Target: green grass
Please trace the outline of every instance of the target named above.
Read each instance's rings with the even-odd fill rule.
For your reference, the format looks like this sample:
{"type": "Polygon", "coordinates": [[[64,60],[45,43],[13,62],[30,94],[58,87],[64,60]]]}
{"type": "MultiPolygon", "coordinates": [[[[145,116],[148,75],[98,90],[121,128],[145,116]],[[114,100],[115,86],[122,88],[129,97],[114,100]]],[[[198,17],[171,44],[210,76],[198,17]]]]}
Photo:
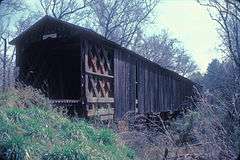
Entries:
{"type": "MultiPolygon", "coordinates": [[[[0,155],[3,159],[10,160],[36,160],[40,159],[45,160],[129,160],[134,158],[134,153],[124,145],[120,145],[115,134],[111,130],[103,128],[97,129],[84,121],[78,120],[71,120],[55,110],[41,103],[36,103],[35,99],[33,104],[30,97],[28,100],[27,108],[17,106],[19,101],[23,101],[23,98],[16,94],[8,93],[0,96],[0,155]]],[[[27,104],[21,103],[22,106],[27,104]]],[[[25,96],[24,100],[26,100],[25,96]]]]}

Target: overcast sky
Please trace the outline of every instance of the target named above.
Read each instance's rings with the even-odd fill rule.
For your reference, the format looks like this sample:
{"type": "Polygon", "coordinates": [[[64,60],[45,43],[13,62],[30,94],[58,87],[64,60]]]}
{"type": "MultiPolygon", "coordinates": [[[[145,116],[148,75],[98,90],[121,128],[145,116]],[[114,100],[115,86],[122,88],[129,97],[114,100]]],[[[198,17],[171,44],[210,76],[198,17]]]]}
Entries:
{"type": "Polygon", "coordinates": [[[220,42],[218,34],[216,30],[217,24],[213,21],[212,21],[205,7],[201,6],[194,0],[162,0],[158,7],[156,9],[156,18],[153,24],[148,28],[149,30],[148,32],[152,34],[159,33],[159,30],[163,29],[167,29],[171,34],[171,35],[181,41],[185,47],[185,48],[199,66],[201,72],[205,72],[208,64],[211,60],[213,58],[221,57],[220,53],[216,49],[220,42]]]}

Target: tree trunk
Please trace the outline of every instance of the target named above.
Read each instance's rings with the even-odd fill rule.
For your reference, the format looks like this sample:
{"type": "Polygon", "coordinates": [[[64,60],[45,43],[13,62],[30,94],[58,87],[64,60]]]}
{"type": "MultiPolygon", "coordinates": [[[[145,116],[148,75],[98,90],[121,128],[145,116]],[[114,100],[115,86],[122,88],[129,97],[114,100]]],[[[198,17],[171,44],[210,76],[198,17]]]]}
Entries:
{"type": "Polygon", "coordinates": [[[4,42],[4,48],[2,60],[3,64],[3,74],[2,79],[3,77],[2,83],[3,81],[2,86],[2,91],[5,92],[6,90],[6,69],[7,65],[6,67],[7,63],[7,39],[6,38],[2,38],[4,42]]]}

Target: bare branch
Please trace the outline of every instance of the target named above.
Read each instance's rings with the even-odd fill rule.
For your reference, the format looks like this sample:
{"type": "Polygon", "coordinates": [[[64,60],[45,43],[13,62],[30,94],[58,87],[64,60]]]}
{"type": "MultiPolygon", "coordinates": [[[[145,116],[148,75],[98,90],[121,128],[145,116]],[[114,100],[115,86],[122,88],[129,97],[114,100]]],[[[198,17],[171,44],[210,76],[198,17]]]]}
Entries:
{"type": "Polygon", "coordinates": [[[40,0],[40,3],[42,8],[47,15],[49,14],[56,18],[61,19],[65,19],[69,16],[73,14],[77,14],[77,13],[82,11],[93,1],[91,0],[84,0],[80,1],[76,0],[40,0]]]}
{"type": "Polygon", "coordinates": [[[141,29],[144,24],[148,23],[150,15],[158,3],[158,0],[144,1],[137,0],[133,1],[121,0],[108,1],[102,0],[97,0],[91,6],[95,16],[97,24],[95,26],[96,28],[100,28],[100,33],[104,35],[107,38],[116,42],[121,45],[125,47],[130,47],[133,42],[134,37],[135,37],[137,32],[141,29]]]}
{"type": "Polygon", "coordinates": [[[240,32],[238,28],[240,21],[239,15],[240,11],[240,4],[238,1],[232,0],[226,0],[222,1],[218,0],[212,0],[204,1],[205,3],[202,1],[198,0],[201,5],[208,7],[212,10],[217,11],[217,16],[215,13],[214,15],[210,13],[211,18],[218,23],[221,29],[220,36],[222,38],[222,42],[223,44],[228,50],[229,57],[232,57],[236,65],[240,68],[240,53],[239,42],[240,44],[239,38],[240,32]]]}

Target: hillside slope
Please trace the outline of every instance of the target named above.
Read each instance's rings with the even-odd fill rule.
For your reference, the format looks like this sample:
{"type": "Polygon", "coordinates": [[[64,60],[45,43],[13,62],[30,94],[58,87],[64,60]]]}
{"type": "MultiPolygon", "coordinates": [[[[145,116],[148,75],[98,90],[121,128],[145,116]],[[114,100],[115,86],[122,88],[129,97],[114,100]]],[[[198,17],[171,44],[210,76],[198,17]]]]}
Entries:
{"type": "Polygon", "coordinates": [[[68,160],[126,160],[133,159],[134,153],[125,146],[118,143],[116,135],[109,129],[96,129],[84,121],[78,120],[71,120],[57,111],[49,107],[43,97],[40,96],[37,92],[30,88],[26,88],[21,90],[12,90],[5,94],[0,94],[0,157],[5,160],[23,160],[32,159],[36,160],[40,159],[49,160],[59,160],[57,159],[68,160]]]}

